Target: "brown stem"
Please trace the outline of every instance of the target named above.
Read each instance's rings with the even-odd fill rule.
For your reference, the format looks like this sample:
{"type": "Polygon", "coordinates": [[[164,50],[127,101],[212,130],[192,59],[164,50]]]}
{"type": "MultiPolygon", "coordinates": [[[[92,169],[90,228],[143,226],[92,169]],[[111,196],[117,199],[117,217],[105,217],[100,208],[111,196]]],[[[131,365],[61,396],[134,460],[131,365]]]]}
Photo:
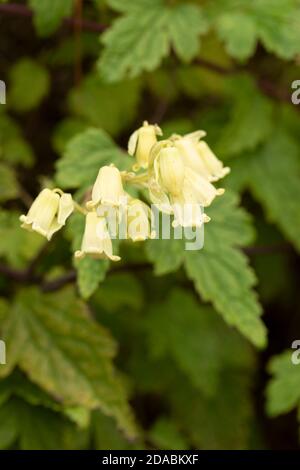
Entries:
{"type": "MultiPolygon", "coordinates": [[[[285,89],[279,88],[266,78],[260,76],[256,76],[257,83],[262,92],[268,96],[277,100],[290,103],[290,93],[285,89]]],[[[201,58],[194,60],[193,64],[197,64],[222,75],[229,75],[238,73],[244,70],[253,73],[248,66],[234,67],[227,68],[201,58]]],[[[78,27],[82,30],[86,30],[96,32],[102,32],[109,26],[100,23],[75,17],[70,18],[66,18],[63,23],[66,25],[70,25],[74,27],[78,27]]],[[[0,12],[9,14],[20,15],[26,17],[31,17],[33,13],[27,6],[18,4],[11,3],[9,4],[0,5],[0,12]]]]}
{"type": "Polygon", "coordinates": [[[269,255],[279,253],[284,253],[291,252],[292,248],[290,244],[286,242],[281,242],[283,243],[276,243],[268,245],[257,245],[243,248],[244,253],[250,256],[261,255],[269,255]]]}
{"type": "MultiPolygon", "coordinates": [[[[0,5],[0,12],[8,14],[17,15],[27,17],[32,17],[33,13],[27,6],[19,4],[12,3],[8,4],[0,5]]],[[[101,32],[105,30],[107,26],[94,21],[88,20],[83,20],[79,22],[81,23],[82,29],[87,30],[93,32],[101,32]]],[[[65,25],[74,26],[79,23],[77,18],[67,18],[63,21],[65,25]]]]}
{"type": "Polygon", "coordinates": [[[76,22],[74,24],[75,48],[75,60],[74,69],[75,85],[78,86],[80,85],[82,77],[82,44],[81,40],[82,28],[82,6],[83,8],[82,1],[84,0],[76,0],[75,5],[75,18],[76,22]]]}
{"type": "Polygon", "coordinates": [[[71,270],[68,272],[51,281],[48,281],[41,284],[41,288],[43,292],[52,292],[58,290],[66,285],[75,281],[76,279],[76,272],[75,270],[71,270]]]}

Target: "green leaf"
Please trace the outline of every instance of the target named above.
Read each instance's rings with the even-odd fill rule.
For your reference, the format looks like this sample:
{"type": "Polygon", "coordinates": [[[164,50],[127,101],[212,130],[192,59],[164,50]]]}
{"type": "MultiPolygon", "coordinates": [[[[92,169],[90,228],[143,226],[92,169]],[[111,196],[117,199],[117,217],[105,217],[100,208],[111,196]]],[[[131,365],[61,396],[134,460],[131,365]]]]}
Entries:
{"type": "Polygon", "coordinates": [[[89,416],[90,412],[88,409],[80,407],[65,407],[36,385],[25,378],[25,376],[18,371],[15,371],[5,379],[0,381],[0,397],[6,396],[6,400],[11,397],[16,397],[20,398],[30,405],[37,406],[41,406],[45,408],[49,408],[50,410],[62,413],[75,423],[80,427],[85,428],[89,422],[89,416]]]}
{"type": "Polygon", "coordinates": [[[11,265],[15,267],[24,268],[28,263],[37,253],[44,242],[44,238],[36,233],[29,232],[20,228],[20,223],[19,218],[20,214],[14,211],[6,211],[2,209],[0,212],[0,256],[4,257],[11,265]]]}
{"type": "Polygon", "coordinates": [[[43,37],[52,34],[57,29],[64,18],[71,15],[73,6],[73,0],[28,0],[30,8],[34,11],[34,22],[38,35],[43,37]]]}
{"type": "Polygon", "coordinates": [[[256,46],[257,39],[256,38],[256,27],[254,19],[244,12],[240,11],[234,13],[233,12],[221,14],[217,20],[216,25],[220,39],[225,42],[226,49],[229,54],[234,57],[241,60],[248,58],[254,53],[256,46]]]}
{"type": "Polygon", "coordinates": [[[1,424],[0,433],[0,448],[3,449],[7,448],[18,441],[20,448],[24,450],[44,450],[77,449],[86,445],[87,440],[85,435],[79,432],[77,428],[60,415],[42,407],[29,406],[25,401],[15,398],[0,406],[0,413],[1,424]]]}
{"type": "Polygon", "coordinates": [[[222,372],[219,389],[221,393],[209,398],[204,398],[197,389],[190,387],[187,383],[178,381],[174,383],[170,392],[171,403],[174,419],[180,425],[182,429],[189,438],[193,448],[210,450],[211,449],[227,450],[249,449],[249,439],[251,424],[253,417],[253,409],[251,384],[250,380],[251,374],[239,371],[229,369],[222,372]]]}
{"type": "Polygon", "coordinates": [[[78,278],[77,280],[81,296],[85,299],[88,299],[97,289],[99,285],[105,278],[106,274],[109,264],[108,260],[97,260],[90,258],[87,258],[77,261],[78,278]]]}
{"type": "Polygon", "coordinates": [[[117,19],[109,29],[102,36],[102,41],[105,47],[99,62],[99,69],[105,80],[111,82],[120,80],[126,76],[135,77],[143,71],[151,71],[158,67],[163,58],[167,56],[172,46],[182,60],[188,61],[195,57],[199,48],[199,36],[207,30],[206,21],[199,6],[189,4],[183,5],[169,5],[163,0],[144,0],[137,2],[126,1],[121,5],[119,1],[109,3],[112,7],[124,13],[122,17],[117,19]]]}
{"type": "Polygon", "coordinates": [[[86,77],[79,88],[72,90],[69,99],[71,111],[77,115],[87,120],[88,124],[102,128],[110,134],[115,135],[132,124],[137,114],[141,91],[141,82],[136,80],[125,81],[115,84],[110,84],[104,83],[98,75],[93,74],[86,77]]]}
{"type": "Polygon", "coordinates": [[[291,349],[290,351],[286,351],[279,355],[272,358],[268,366],[268,369],[272,376],[267,388],[267,400],[266,405],[267,411],[270,416],[275,416],[279,414],[287,413],[300,404],[300,370],[299,365],[292,362],[292,355],[295,351],[291,349]]]}
{"type": "Polygon", "coordinates": [[[229,54],[240,60],[248,59],[254,52],[257,41],[260,40],[268,52],[273,52],[283,59],[291,59],[299,52],[300,30],[300,19],[299,4],[297,0],[254,0],[250,2],[247,0],[217,0],[207,8],[212,23],[215,27],[220,37],[225,43],[226,48],[229,54]]]}
{"type": "Polygon", "coordinates": [[[249,216],[244,210],[238,207],[238,198],[232,193],[227,191],[224,196],[215,200],[210,208],[206,211],[212,220],[204,227],[204,247],[200,250],[186,250],[185,240],[164,240],[160,239],[147,242],[146,249],[149,259],[153,262],[156,274],[160,275],[176,271],[183,262],[188,276],[194,281],[196,289],[205,301],[210,301],[229,324],[235,326],[257,346],[264,347],[266,340],[266,330],[260,318],[262,310],[255,293],[252,289],[256,281],[254,271],[249,267],[247,258],[239,248],[250,243],[254,236],[249,216]]]}
{"type": "Polygon", "coordinates": [[[141,443],[137,445],[129,441],[116,427],[114,421],[110,418],[104,415],[98,411],[94,411],[92,417],[92,425],[91,429],[94,448],[97,450],[124,450],[137,449],[142,450],[141,443]]]}
{"type": "Polygon", "coordinates": [[[6,404],[8,403],[1,404],[0,409],[0,420],[1,424],[0,429],[0,449],[4,449],[7,448],[14,443],[17,439],[18,435],[18,431],[17,418],[15,413],[15,409],[13,406],[13,402],[6,404]]]}
{"type": "Polygon", "coordinates": [[[183,261],[184,257],[184,242],[181,240],[177,240],[173,238],[169,240],[165,240],[161,238],[146,241],[146,251],[148,258],[154,265],[154,271],[156,275],[161,275],[176,271],[181,265],[183,261]]]}
{"type": "Polygon", "coordinates": [[[16,198],[19,193],[19,188],[15,173],[13,169],[4,164],[0,163],[0,200],[1,202],[16,198]]]}
{"type": "Polygon", "coordinates": [[[67,117],[58,123],[54,130],[52,137],[52,144],[54,149],[58,154],[62,154],[65,150],[66,146],[70,140],[78,134],[82,133],[82,132],[86,131],[89,126],[83,120],[79,118],[67,117]]]}
{"type": "Polygon", "coordinates": [[[40,294],[36,289],[27,289],[18,294],[9,316],[4,323],[2,331],[2,338],[6,341],[8,361],[0,370],[1,376],[6,376],[17,366],[37,384],[51,395],[57,397],[66,407],[81,406],[91,409],[99,408],[106,414],[113,416],[121,428],[129,435],[135,435],[135,427],[121,382],[114,369],[112,363],[116,348],[114,343],[108,332],[89,317],[84,305],[75,297],[72,289],[66,289],[56,294],[40,294]]]}
{"type": "Polygon", "coordinates": [[[227,91],[231,103],[233,103],[228,121],[224,125],[219,139],[216,145],[216,153],[222,157],[233,157],[242,152],[253,150],[260,144],[265,141],[270,133],[272,124],[272,113],[273,109],[269,100],[259,92],[255,83],[246,75],[242,75],[226,81],[227,91]]]}
{"type": "Polygon", "coordinates": [[[249,267],[247,258],[238,247],[249,243],[253,237],[253,233],[248,214],[242,209],[237,207],[238,200],[232,193],[226,192],[224,196],[214,202],[207,212],[212,219],[205,227],[205,241],[203,249],[199,251],[185,251],[185,265],[188,276],[194,281],[196,289],[205,301],[210,301],[227,322],[237,328],[258,347],[263,347],[266,343],[266,329],[260,318],[262,310],[255,293],[252,289],[256,281],[254,271],[249,267]]]}
{"type": "Polygon", "coordinates": [[[112,272],[107,278],[105,282],[100,286],[95,295],[93,300],[98,307],[112,313],[118,311],[118,310],[127,308],[131,310],[139,310],[143,304],[143,294],[141,286],[139,282],[135,276],[129,273],[122,273],[112,272]]]}
{"type": "Polygon", "coordinates": [[[245,160],[248,170],[248,183],[254,195],[263,206],[269,219],[273,222],[277,224],[287,238],[293,243],[297,250],[300,250],[300,241],[299,237],[300,229],[300,213],[299,209],[300,193],[300,179],[299,148],[295,141],[279,129],[275,129],[270,140],[249,159],[249,166],[245,160]]]}
{"type": "Polygon", "coordinates": [[[38,106],[47,94],[50,86],[50,78],[47,70],[37,62],[29,58],[23,58],[16,62],[10,70],[10,84],[8,98],[8,104],[15,110],[19,112],[26,112],[38,106]]]}
{"type": "MultiPolygon", "coordinates": [[[[80,294],[84,299],[88,299],[97,289],[100,283],[105,279],[106,273],[109,267],[109,260],[98,260],[90,258],[85,258],[78,260],[74,260],[74,265],[77,271],[77,281],[80,294]]],[[[85,225],[85,218],[80,214],[75,214],[69,222],[67,229],[67,235],[72,243],[72,248],[74,252],[80,249],[85,225]]]]}
{"type": "Polygon", "coordinates": [[[207,32],[207,23],[202,11],[198,6],[190,4],[180,4],[170,12],[170,17],[168,25],[170,39],[176,53],[181,60],[187,62],[191,61],[197,54],[199,49],[199,36],[207,32]]]}
{"type": "Polygon", "coordinates": [[[33,162],[33,153],[31,148],[29,144],[23,138],[21,130],[14,120],[13,120],[8,116],[3,113],[0,113],[0,159],[9,163],[14,164],[20,164],[24,166],[31,166],[33,162]]]}
{"type": "Polygon", "coordinates": [[[96,178],[98,172],[101,166],[114,162],[119,169],[124,169],[133,161],[116,146],[110,137],[103,130],[91,128],[73,137],[68,144],[62,158],[57,163],[56,181],[62,188],[84,188],[92,185],[96,178]]]}
{"type": "Polygon", "coordinates": [[[179,369],[187,375],[195,387],[202,391],[204,396],[211,396],[216,394],[219,388],[219,380],[221,372],[228,365],[238,367],[250,364],[249,351],[238,335],[227,327],[210,307],[205,307],[197,302],[193,296],[179,288],[168,293],[168,300],[154,305],[150,309],[146,321],[146,330],[148,334],[149,349],[153,357],[157,358],[169,354],[177,364],[179,369]],[[239,363],[235,357],[235,350],[239,350],[239,363]]]}
{"type": "Polygon", "coordinates": [[[152,427],[149,432],[148,437],[155,447],[156,449],[171,450],[184,450],[189,449],[189,445],[185,438],[180,432],[177,425],[172,421],[166,418],[162,417],[156,421],[152,427]]]}

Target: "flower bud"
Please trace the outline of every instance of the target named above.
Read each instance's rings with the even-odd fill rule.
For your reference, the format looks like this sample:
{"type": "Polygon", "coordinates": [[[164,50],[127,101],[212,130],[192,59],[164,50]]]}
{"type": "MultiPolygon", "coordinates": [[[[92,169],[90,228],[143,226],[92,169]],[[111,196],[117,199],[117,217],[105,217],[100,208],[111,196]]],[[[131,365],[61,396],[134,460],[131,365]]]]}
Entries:
{"type": "Polygon", "coordinates": [[[61,196],[55,191],[48,189],[43,189],[34,201],[27,214],[20,217],[22,223],[21,227],[31,231],[35,231],[50,240],[53,234],[61,228],[65,224],[66,220],[72,212],[74,208],[72,198],[70,194],[64,194],[61,196]]]}
{"type": "Polygon", "coordinates": [[[177,195],[181,193],[184,179],[184,164],[182,160],[181,156],[178,150],[174,147],[166,147],[161,149],[157,158],[155,159],[154,164],[155,173],[157,182],[159,182],[165,191],[173,195],[177,195]]]}
{"type": "Polygon", "coordinates": [[[135,170],[137,170],[141,167],[145,169],[148,167],[149,155],[152,148],[157,141],[157,135],[162,135],[161,129],[156,125],[149,125],[147,121],[145,121],[142,126],[132,134],[129,140],[128,145],[128,152],[131,156],[135,155],[137,163],[134,167],[135,170]]]}
{"type": "Polygon", "coordinates": [[[106,222],[104,217],[99,217],[95,211],[91,211],[86,216],[86,220],[85,229],[82,242],[81,249],[75,252],[75,257],[80,259],[88,255],[92,256],[94,258],[99,259],[108,258],[113,261],[117,261],[121,258],[112,254],[112,243],[107,227],[106,222]]]}
{"type": "Polygon", "coordinates": [[[123,188],[121,175],[119,170],[115,166],[111,165],[112,166],[104,166],[100,169],[92,190],[92,200],[88,201],[86,205],[89,210],[95,207],[99,204],[108,205],[113,205],[117,206],[121,204],[124,193],[123,188]]]}

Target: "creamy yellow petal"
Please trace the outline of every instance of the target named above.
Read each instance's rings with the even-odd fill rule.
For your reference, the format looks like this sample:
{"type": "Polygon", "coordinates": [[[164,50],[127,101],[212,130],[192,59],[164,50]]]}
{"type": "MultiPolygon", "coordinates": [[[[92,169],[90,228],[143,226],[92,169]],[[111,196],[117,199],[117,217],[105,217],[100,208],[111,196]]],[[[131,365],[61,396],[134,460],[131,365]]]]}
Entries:
{"type": "Polygon", "coordinates": [[[92,204],[87,204],[88,209],[91,206],[95,206],[100,203],[104,205],[119,205],[124,195],[122,180],[120,172],[116,167],[112,166],[103,166],[99,171],[97,178],[93,187],[92,194],[92,204]]]}
{"type": "Polygon", "coordinates": [[[60,196],[58,212],[57,220],[60,225],[65,225],[66,219],[70,216],[74,209],[74,203],[71,194],[67,193],[65,193],[60,196]]]}
{"type": "Polygon", "coordinates": [[[230,167],[224,167],[222,162],[218,159],[207,144],[206,142],[200,141],[197,146],[198,153],[203,163],[207,169],[211,176],[211,181],[216,181],[221,178],[227,175],[230,171],[230,167]]]}
{"type": "Polygon", "coordinates": [[[156,170],[156,174],[158,178],[161,185],[165,191],[173,195],[177,195],[181,193],[183,183],[184,179],[184,166],[183,161],[178,150],[174,147],[163,148],[159,153],[159,156],[157,157],[156,170]]]}

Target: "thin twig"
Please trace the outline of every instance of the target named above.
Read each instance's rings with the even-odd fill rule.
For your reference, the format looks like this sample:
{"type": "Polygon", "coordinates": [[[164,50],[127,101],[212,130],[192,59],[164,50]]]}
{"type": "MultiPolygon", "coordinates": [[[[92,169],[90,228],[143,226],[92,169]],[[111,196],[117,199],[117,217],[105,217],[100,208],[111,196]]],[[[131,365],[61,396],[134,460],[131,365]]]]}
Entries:
{"type": "Polygon", "coordinates": [[[250,256],[261,255],[268,255],[282,253],[287,253],[292,251],[292,248],[290,244],[286,242],[280,242],[282,243],[278,243],[267,245],[257,245],[246,247],[243,249],[244,253],[245,253],[250,256]]]}
{"type": "MultiPolygon", "coordinates": [[[[22,16],[27,17],[32,17],[33,13],[31,9],[24,5],[12,3],[8,4],[0,5],[0,12],[9,14],[22,16]]],[[[93,32],[103,32],[108,26],[91,20],[83,20],[79,22],[82,24],[82,29],[93,32]]],[[[77,18],[67,18],[63,21],[65,25],[71,26],[75,26],[78,22],[77,18]]]]}
{"type": "Polygon", "coordinates": [[[82,43],[81,39],[82,29],[82,0],[76,0],[75,5],[75,18],[76,22],[74,24],[75,46],[75,59],[74,70],[75,84],[77,87],[80,85],[82,77],[82,43]]]}
{"type": "MultiPolygon", "coordinates": [[[[285,89],[279,88],[266,78],[260,76],[256,76],[257,83],[262,92],[268,96],[277,100],[291,103],[289,92],[285,89]]],[[[237,67],[224,67],[202,58],[194,59],[194,64],[205,67],[209,70],[213,71],[222,75],[230,75],[238,73],[242,71],[246,71],[253,74],[253,72],[248,65],[237,67]]],[[[93,21],[75,17],[74,17],[64,19],[63,24],[74,27],[78,26],[83,30],[94,32],[102,32],[109,26],[93,21]]],[[[34,14],[27,6],[13,3],[9,4],[0,5],[0,12],[9,14],[20,15],[26,17],[30,17],[34,14]]],[[[165,111],[163,109],[163,116],[165,111]]]]}
{"type": "Polygon", "coordinates": [[[76,272],[75,270],[71,270],[53,280],[44,282],[41,284],[41,288],[43,292],[52,292],[60,289],[66,285],[72,283],[76,280],[76,272]]]}

